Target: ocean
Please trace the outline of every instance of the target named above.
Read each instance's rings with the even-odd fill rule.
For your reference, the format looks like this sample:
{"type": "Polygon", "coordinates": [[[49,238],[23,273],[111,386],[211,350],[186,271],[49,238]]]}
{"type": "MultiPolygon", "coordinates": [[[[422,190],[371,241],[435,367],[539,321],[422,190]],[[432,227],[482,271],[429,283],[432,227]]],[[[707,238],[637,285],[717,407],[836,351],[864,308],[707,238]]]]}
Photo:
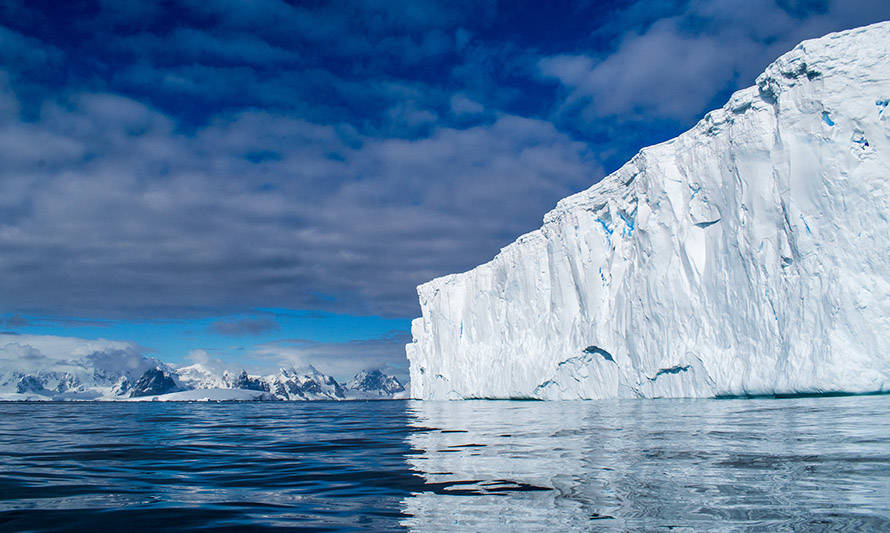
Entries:
{"type": "Polygon", "coordinates": [[[566,531],[570,530],[777,531],[890,531],[890,396],[772,399],[545,402],[481,401],[449,402],[379,401],[357,402],[129,403],[0,403],[0,531],[303,531],[566,531]]]}

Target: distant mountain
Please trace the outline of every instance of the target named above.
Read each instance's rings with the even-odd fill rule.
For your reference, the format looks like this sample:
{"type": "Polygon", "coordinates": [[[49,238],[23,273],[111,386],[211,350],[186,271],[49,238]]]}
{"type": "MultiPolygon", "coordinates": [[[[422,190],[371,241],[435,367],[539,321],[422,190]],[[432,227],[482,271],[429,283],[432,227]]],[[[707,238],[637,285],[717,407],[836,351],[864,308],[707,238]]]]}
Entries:
{"type": "Polygon", "coordinates": [[[129,397],[133,398],[139,397],[160,395],[178,391],[179,387],[171,375],[160,368],[154,368],[146,371],[134,384],[129,390],[129,397]]]}
{"type": "Polygon", "coordinates": [[[195,364],[175,369],[175,378],[183,389],[200,389],[223,388],[230,388],[225,380],[223,375],[213,371],[201,364],[195,364]]]}
{"type": "Polygon", "coordinates": [[[265,377],[265,381],[269,386],[269,391],[277,398],[285,400],[342,400],[346,397],[344,388],[332,377],[326,375],[311,366],[300,369],[281,369],[278,375],[265,377]]]}
{"type": "Polygon", "coordinates": [[[61,360],[46,358],[22,358],[21,366],[16,365],[19,361],[5,360],[0,368],[0,400],[85,400],[126,398],[133,384],[148,370],[167,366],[152,358],[144,357],[133,358],[130,354],[111,350],[78,355],[61,360]]]}
{"type": "Polygon", "coordinates": [[[394,376],[386,375],[379,369],[371,369],[362,371],[355,375],[353,379],[346,384],[347,393],[351,398],[360,399],[398,398],[407,397],[406,389],[394,376]]]}
{"type": "Polygon", "coordinates": [[[65,361],[65,369],[15,370],[0,371],[0,400],[159,400],[182,401],[205,400],[272,400],[295,401],[370,399],[385,399],[406,397],[405,389],[397,379],[376,369],[361,371],[344,386],[334,378],[321,372],[312,366],[300,368],[281,368],[277,374],[261,376],[251,375],[246,372],[215,371],[201,364],[178,367],[149,358],[127,365],[95,364],[114,360],[103,355],[101,359],[89,356],[73,361],[65,361]]]}

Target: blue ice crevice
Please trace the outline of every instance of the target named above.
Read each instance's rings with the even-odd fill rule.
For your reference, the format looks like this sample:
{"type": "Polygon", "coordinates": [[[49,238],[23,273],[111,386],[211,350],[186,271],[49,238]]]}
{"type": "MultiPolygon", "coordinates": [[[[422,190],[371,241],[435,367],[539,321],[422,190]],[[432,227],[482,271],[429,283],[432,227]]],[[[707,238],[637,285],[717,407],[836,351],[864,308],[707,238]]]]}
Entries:
{"type": "Polygon", "coordinates": [[[800,218],[802,223],[803,223],[806,230],[807,234],[812,234],[812,233],[811,229],[807,223],[802,213],[800,216],[800,218]]]}
{"type": "Polygon", "coordinates": [[[856,144],[862,149],[864,150],[870,146],[868,140],[861,131],[855,131],[851,137],[851,141],[856,144]]]}
{"type": "Polygon", "coordinates": [[[611,246],[612,243],[611,238],[612,233],[613,234],[614,230],[609,226],[608,222],[601,217],[598,217],[596,220],[602,227],[606,234],[606,238],[609,245],[611,246]]]}
{"type": "Polygon", "coordinates": [[[614,230],[610,228],[608,224],[602,217],[596,219],[596,220],[603,228],[606,233],[611,236],[612,235],[614,230]]]}

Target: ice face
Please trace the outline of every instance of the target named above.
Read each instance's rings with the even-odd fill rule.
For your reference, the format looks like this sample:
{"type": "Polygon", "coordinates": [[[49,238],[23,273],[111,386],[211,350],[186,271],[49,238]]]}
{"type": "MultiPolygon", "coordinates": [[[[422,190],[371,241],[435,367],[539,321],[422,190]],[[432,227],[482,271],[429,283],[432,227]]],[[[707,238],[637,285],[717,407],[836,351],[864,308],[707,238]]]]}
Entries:
{"type": "Polygon", "coordinates": [[[885,111],[890,94],[890,23],[880,23],[802,43],[768,67],[753,87],[737,92],[723,108],[707,114],[693,129],[668,142],[644,149],[622,168],[587,190],[563,200],[545,217],[543,226],[504,248],[493,260],[466,273],[441,277],[418,287],[422,316],[412,323],[413,342],[407,346],[412,397],[422,399],[677,397],[824,392],[874,392],[890,390],[890,130],[885,111]]]}

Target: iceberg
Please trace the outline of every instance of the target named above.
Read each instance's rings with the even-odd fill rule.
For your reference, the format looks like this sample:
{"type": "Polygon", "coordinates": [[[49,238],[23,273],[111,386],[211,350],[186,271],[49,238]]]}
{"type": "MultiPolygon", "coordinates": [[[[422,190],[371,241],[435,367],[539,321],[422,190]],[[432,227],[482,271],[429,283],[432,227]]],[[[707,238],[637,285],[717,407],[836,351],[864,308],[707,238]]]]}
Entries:
{"type": "Polygon", "coordinates": [[[701,397],[890,392],[890,110],[890,21],[803,42],[770,65],[752,87],[736,92],[723,108],[708,113],[694,128],[670,141],[643,149],[628,163],[587,190],[564,199],[544,217],[543,226],[502,249],[493,260],[467,272],[438,278],[417,287],[422,315],[412,322],[413,342],[407,346],[413,399],[521,398],[562,399],[701,397]]]}

